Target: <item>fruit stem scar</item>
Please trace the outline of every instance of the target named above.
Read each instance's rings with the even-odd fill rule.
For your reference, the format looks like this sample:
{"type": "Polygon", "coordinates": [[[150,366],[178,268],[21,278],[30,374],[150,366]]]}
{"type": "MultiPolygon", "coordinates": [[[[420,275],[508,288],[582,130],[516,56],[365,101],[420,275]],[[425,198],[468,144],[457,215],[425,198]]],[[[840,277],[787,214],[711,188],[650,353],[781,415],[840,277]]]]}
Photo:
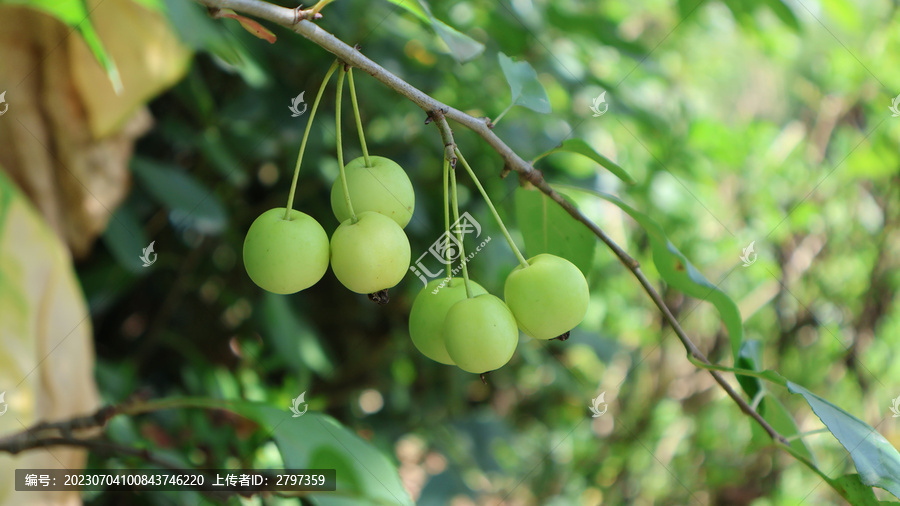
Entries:
{"type": "MultiPolygon", "coordinates": [[[[467,298],[473,298],[474,296],[470,285],[467,267],[467,260],[463,244],[463,238],[461,233],[458,229],[456,234],[459,248],[460,248],[460,254],[459,256],[461,264],[463,277],[467,295],[467,298]]],[[[452,198],[452,204],[455,223],[459,221],[458,201],[456,177],[456,171],[449,171],[450,183],[452,198]]]]}
{"type": "Polygon", "coordinates": [[[347,70],[343,67],[338,77],[336,100],[336,114],[335,119],[337,155],[339,165],[340,175],[344,196],[351,218],[351,223],[355,224],[359,221],[355,213],[352,206],[343,160],[341,130],[341,113],[342,91],[344,78],[347,70]]]}
{"type": "Polygon", "coordinates": [[[506,239],[517,258],[523,268],[529,267],[528,263],[516,245],[495,208],[490,198],[472,169],[458,148],[456,148],[456,154],[475,184],[480,193],[486,202],[506,239]]]}
{"type": "Polygon", "coordinates": [[[352,104],[361,145],[366,167],[372,167],[364,135],[363,128],[359,111],[355,87],[352,71],[352,67],[347,71],[349,82],[349,86],[352,104]]]}
{"type": "Polygon", "coordinates": [[[336,60],[328,70],[317,93],[302,140],[295,167],[291,186],[285,211],[284,220],[290,220],[290,213],[292,206],[298,180],[299,171],[313,120],[325,88],[328,81],[337,68],[338,63],[336,60]]]}

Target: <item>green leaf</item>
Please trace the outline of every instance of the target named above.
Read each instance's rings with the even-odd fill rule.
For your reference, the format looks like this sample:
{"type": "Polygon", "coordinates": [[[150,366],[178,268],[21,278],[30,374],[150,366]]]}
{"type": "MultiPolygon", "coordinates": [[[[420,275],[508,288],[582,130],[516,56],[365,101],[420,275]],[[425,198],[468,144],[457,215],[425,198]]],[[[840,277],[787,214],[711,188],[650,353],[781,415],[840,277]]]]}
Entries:
{"type": "Polygon", "coordinates": [[[515,62],[503,53],[498,53],[498,57],[501,68],[511,89],[511,104],[520,105],[540,113],[550,113],[551,109],[546,91],[538,79],[535,71],[527,61],[515,62]]]}
{"type": "Polygon", "coordinates": [[[526,253],[530,257],[543,253],[550,253],[564,258],[572,262],[587,276],[591,270],[597,241],[593,233],[570,215],[541,191],[519,187],[515,192],[515,204],[517,221],[525,242],[526,253]]]}
{"type": "Polygon", "coordinates": [[[535,157],[534,162],[540,159],[556,152],[569,152],[579,154],[588,158],[594,161],[614,174],[620,179],[629,184],[635,184],[636,182],[626,171],[617,164],[595,150],[583,140],[579,139],[567,139],[558,146],[551,149],[535,157]]]}
{"type": "Polygon", "coordinates": [[[858,506],[876,506],[883,503],[879,502],[876,497],[872,488],[863,484],[858,474],[849,474],[830,481],[831,486],[853,505],[858,506]]]}
{"type": "Polygon", "coordinates": [[[426,11],[420,3],[416,0],[386,0],[389,2],[403,8],[414,15],[423,22],[430,24],[433,16],[431,15],[430,11],[426,11]]]}
{"type": "Polygon", "coordinates": [[[454,58],[461,63],[471,60],[484,51],[484,45],[434,17],[427,3],[422,0],[386,0],[403,8],[431,27],[446,44],[454,58]]]}
{"type": "Polygon", "coordinates": [[[823,398],[812,393],[801,386],[789,381],[786,386],[793,393],[802,395],[813,411],[850,454],[863,484],[887,490],[895,496],[900,497],[900,453],[879,433],[871,426],[823,398]]]}
{"type": "Polygon", "coordinates": [[[330,377],[334,371],[334,365],[328,357],[317,336],[307,324],[292,310],[287,297],[272,294],[267,292],[262,302],[261,311],[266,337],[273,342],[286,363],[299,369],[304,365],[321,376],[330,377]]]}
{"type": "Polygon", "coordinates": [[[376,448],[327,415],[310,411],[299,417],[293,417],[287,405],[283,408],[276,408],[265,403],[246,401],[233,401],[205,398],[171,398],[148,403],[150,408],[157,409],[161,406],[170,408],[193,407],[212,409],[224,409],[245,417],[259,424],[265,432],[273,438],[282,456],[285,468],[292,469],[332,468],[337,470],[337,491],[307,494],[314,499],[316,504],[329,506],[344,505],[367,505],[402,506],[414,504],[401,483],[396,465],[376,448]]]}
{"type": "Polygon", "coordinates": [[[214,193],[190,175],[179,168],[136,156],[131,162],[132,171],[137,175],[144,188],[162,205],[170,209],[170,220],[177,225],[188,225],[203,234],[217,234],[224,230],[227,224],[227,216],[223,205],[214,193]]]}
{"type": "Polygon", "coordinates": [[[117,67],[100,40],[90,19],[88,10],[84,0],[7,0],[3,3],[10,5],[21,5],[45,12],[68,26],[77,30],[106,73],[117,94],[124,90],[117,67]]]}
{"type": "Polygon", "coordinates": [[[799,32],[801,28],[800,24],[796,16],[790,7],[785,4],[783,0],[764,0],[763,3],[786,25],[795,31],[799,32]]]}
{"type": "MultiPolygon", "coordinates": [[[[778,433],[787,438],[798,435],[799,430],[792,415],[783,404],[780,400],[770,395],[761,400],[758,410],[763,417],[778,433]]],[[[789,443],[792,448],[799,454],[805,457],[811,462],[815,463],[815,458],[801,438],[796,438],[789,443]]],[[[755,422],[752,427],[762,430],[755,422]]],[[[768,435],[764,435],[767,442],[771,441],[768,435]]]]}
{"type": "MultiPolygon", "coordinates": [[[[740,364],[743,335],[742,317],[736,303],[724,292],[708,281],[668,239],[663,229],[654,221],[645,214],[633,208],[615,196],[598,191],[561,185],[560,187],[577,189],[597,196],[616,205],[640,224],[648,234],[654,263],[662,278],[671,286],[690,296],[709,302],[715,306],[728,332],[735,364],[740,364]]],[[[738,375],[738,380],[750,397],[754,397],[761,387],[759,379],[738,375]]],[[[758,369],[758,364],[749,364],[751,369],[758,369]]]]}
{"type": "Polygon", "coordinates": [[[139,259],[142,251],[149,244],[142,226],[134,212],[127,203],[118,208],[113,214],[102,237],[104,243],[118,263],[127,270],[135,274],[143,274],[150,271],[143,267],[143,261],[139,259]]]}
{"type": "Polygon", "coordinates": [[[453,28],[440,20],[433,18],[431,23],[433,28],[436,32],[447,45],[452,55],[461,63],[474,59],[484,51],[485,46],[479,42],[453,28]]]}

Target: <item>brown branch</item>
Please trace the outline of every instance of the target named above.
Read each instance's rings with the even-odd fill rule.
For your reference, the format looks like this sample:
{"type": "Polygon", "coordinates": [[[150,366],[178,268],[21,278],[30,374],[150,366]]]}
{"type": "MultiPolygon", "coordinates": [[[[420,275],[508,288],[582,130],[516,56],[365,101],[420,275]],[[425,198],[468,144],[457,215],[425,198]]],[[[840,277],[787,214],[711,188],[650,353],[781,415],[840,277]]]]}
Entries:
{"type": "MultiPolygon", "coordinates": [[[[541,174],[517,154],[492,131],[489,119],[473,117],[433,98],[382,67],[361,53],[312,22],[304,20],[296,21],[293,10],[270,4],[262,0],[195,0],[208,7],[230,9],[270,21],[288,28],[333,54],[346,64],[363,70],[428,113],[438,126],[446,148],[455,144],[446,120],[450,119],[477,133],[504,160],[504,168],[514,170],[557,203],[577,220],[585,225],[603,242],[608,246],[619,259],[633,274],[661,312],[691,356],[706,364],[711,363],[686,334],[661,297],[641,270],[639,264],[599,227],[550,187],[541,174]]],[[[788,444],[787,440],[781,435],[734,390],[717,371],[708,370],[715,380],[744,412],[751,417],[777,442],[788,444]]]]}

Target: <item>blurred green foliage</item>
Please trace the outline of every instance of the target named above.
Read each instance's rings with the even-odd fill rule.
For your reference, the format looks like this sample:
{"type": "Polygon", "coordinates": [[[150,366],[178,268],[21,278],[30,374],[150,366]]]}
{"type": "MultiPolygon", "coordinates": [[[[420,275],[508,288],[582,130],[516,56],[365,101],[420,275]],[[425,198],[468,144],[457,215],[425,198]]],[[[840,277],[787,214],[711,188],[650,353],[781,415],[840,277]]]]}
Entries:
{"type": "MultiPolygon", "coordinates": [[[[815,474],[769,442],[704,372],[696,369],[633,277],[602,244],[593,254],[589,279],[593,295],[588,316],[567,342],[522,340],[512,362],[482,384],[478,377],[430,361],[412,348],[405,322],[420,281],[410,274],[383,308],[342,288],[330,272],[315,287],[287,298],[265,294],[248,280],[241,263],[242,237],[256,215],[286,202],[293,164],[307,117],[292,118],[286,107],[301,91],[312,97],[333,56],[278,26],[274,46],[255,38],[231,20],[212,20],[192,1],[166,0],[166,10],[183,39],[199,52],[187,78],[150,104],[157,126],[136,148],[134,189],[94,253],[78,269],[95,318],[99,384],[107,402],[115,402],[144,387],[161,397],[178,395],[259,402],[286,409],[303,390],[311,411],[330,415],[391,457],[418,504],[636,504],[840,504],[843,500],[815,474]],[[135,267],[142,239],[155,240],[159,260],[150,268],[135,267]],[[609,412],[591,419],[588,405],[604,391],[609,412]]],[[[513,100],[507,78],[513,61],[529,63],[546,92],[550,109],[513,107],[493,129],[525,159],[532,159],[568,139],[581,139],[636,180],[629,186],[591,159],[563,151],[536,163],[549,181],[615,194],[658,224],[674,247],[742,310],[745,338],[760,342],[741,366],[774,369],[875,427],[896,447],[900,435],[887,407],[900,391],[898,283],[898,124],[888,110],[900,72],[897,2],[685,0],[675,2],[485,1],[436,2],[416,14],[387,1],[340,0],[326,7],[320,25],[420,89],[472,115],[496,118],[513,100]],[[609,110],[594,118],[589,106],[605,90],[609,110]],[[740,255],[753,240],[759,260],[743,268],[740,255]]],[[[442,231],[441,140],[421,111],[370,77],[356,77],[370,151],[405,166],[417,190],[417,211],[407,228],[415,259],[442,231]]],[[[110,430],[119,441],[149,447],[193,467],[247,467],[279,463],[265,434],[240,418],[197,410],[172,410],[115,422],[110,430]]],[[[567,192],[580,208],[639,260],[689,335],[715,361],[731,365],[732,346],[718,311],[654,264],[656,238],[614,205],[582,192],[567,192]]],[[[326,94],[305,155],[295,207],[317,218],[329,234],[337,227],[329,206],[329,189],[336,175],[333,85],[326,94]]],[[[457,127],[456,140],[529,255],[528,224],[516,224],[515,177],[499,178],[503,162],[472,133],[457,127]]],[[[473,186],[462,176],[461,204],[494,238],[469,265],[473,278],[496,295],[515,262],[473,186]]],[[[801,397],[773,385],[765,402],[780,428],[813,431],[823,426],[801,397]]],[[[841,445],[827,432],[803,438],[820,469],[833,478],[857,472],[841,445]]],[[[201,497],[142,495],[134,504],[196,504],[201,497]]],[[[345,117],[346,159],[361,154],[345,117]]],[[[871,495],[851,476],[840,481],[861,497],[871,495]]],[[[94,455],[91,467],[124,465],[115,459],[94,455]]],[[[94,494],[94,504],[115,504],[115,497],[94,494]]]]}

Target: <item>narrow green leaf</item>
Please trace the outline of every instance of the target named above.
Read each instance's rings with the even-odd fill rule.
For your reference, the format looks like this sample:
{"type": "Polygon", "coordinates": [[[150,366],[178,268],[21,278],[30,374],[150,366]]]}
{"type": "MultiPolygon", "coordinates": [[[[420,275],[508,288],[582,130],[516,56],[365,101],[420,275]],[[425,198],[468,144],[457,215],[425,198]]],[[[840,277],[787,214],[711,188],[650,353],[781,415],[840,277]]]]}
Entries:
{"type": "Polygon", "coordinates": [[[114,62],[107,52],[99,38],[90,19],[85,0],[7,0],[3,3],[11,5],[21,5],[45,12],[55,18],[78,31],[106,73],[116,93],[121,93],[123,89],[120,75],[114,62]]]}
{"type": "Polygon", "coordinates": [[[132,171],[137,175],[143,187],[162,205],[170,209],[170,219],[174,224],[191,226],[200,233],[214,235],[224,230],[227,224],[227,216],[224,206],[215,194],[192,176],[179,168],[144,158],[135,157],[131,162],[132,171]]]}
{"type": "Polygon", "coordinates": [[[498,53],[498,57],[501,68],[511,89],[511,103],[523,106],[540,113],[550,113],[551,109],[546,91],[538,79],[535,71],[527,61],[515,62],[503,53],[498,53]]]}
{"type": "Polygon", "coordinates": [[[526,253],[530,257],[543,253],[550,253],[564,258],[572,262],[587,276],[591,270],[597,241],[593,233],[576,220],[541,191],[519,187],[515,191],[515,204],[517,221],[525,242],[526,253]]]}
{"type": "MultiPolygon", "coordinates": [[[[780,400],[773,396],[769,395],[760,402],[758,410],[765,420],[780,434],[788,438],[795,436],[799,434],[799,430],[792,415],[783,404],[780,400]]],[[[801,438],[795,438],[789,444],[794,450],[811,462],[815,463],[815,458],[809,449],[801,438]]],[[[767,434],[765,439],[771,441],[767,434]]],[[[753,427],[758,427],[755,423],[753,427]]]]}
{"type": "Polygon", "coordinates": [[[900,498],[900,453],[884,437],[868,424],[821,397],[810,392],[801,386],[789,381],[787,387],[793,393],[802,395],[813,411],[850,454],[863,484],[868,486],[882,488],[900,498]]]}
{"type": "MultiPolygon", "coordinates": [[[[654,263],[662,278],[670,285],[688,295],[711,303],[718,311],[728,332],[734,360],[736,365],[742,364],[740,355],[743,339],[743,328],[742,319],[737,304],[724,292],[707,280],[690,262],[668,239],[663,229],[654,221],[645,214],[633,208],[615,196],[594,190],[559,185],[561,187],[577,189],[594,195],[616,205],[640,224],[648,234],[654,263]]],[[[761,387],[760,379],[743,376],[738,376],[738,380],[749,396],[754,397],[761,387]]],[[[751,365],[750,369],[758,369],[758,364],[745,364],[751,365]]]]}
{"type": "Polygon", "coordinates": [[[334,371],[334,365],[328,357],[317,336],[307,324],[292,310],[287,297],[275,295],[267,292],[262,302],[261,309],[261,314],[266,336],[275,346],[286,363],[298,369],[304,366],[325,377],[330,377],[334,371]]]}
{"type": "Polygon", "coordinates": [[[569,152],[579,154],[588,158],[594,161],[611,172],[623,181],[629,184],[635,184],[636,182],[626,171],[617,164],[595,150],[582,139],[567,139],[558,146],[551,149],[535,157],[534,162],[540,159],[556,152],[569,152]]]}
{"type": "Polygon", "coordinates": [[[430,12],[425,10],[421,4],[416,0],[387,0],[387,1],[400,7],[413,14],[419,19],[427,24],[431,23],[432,16],[430,12]]]}

